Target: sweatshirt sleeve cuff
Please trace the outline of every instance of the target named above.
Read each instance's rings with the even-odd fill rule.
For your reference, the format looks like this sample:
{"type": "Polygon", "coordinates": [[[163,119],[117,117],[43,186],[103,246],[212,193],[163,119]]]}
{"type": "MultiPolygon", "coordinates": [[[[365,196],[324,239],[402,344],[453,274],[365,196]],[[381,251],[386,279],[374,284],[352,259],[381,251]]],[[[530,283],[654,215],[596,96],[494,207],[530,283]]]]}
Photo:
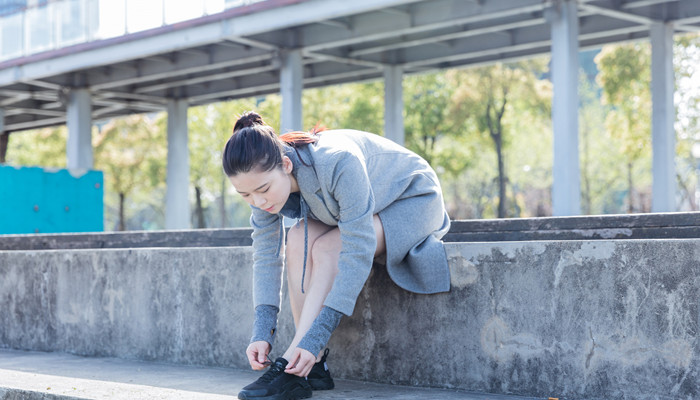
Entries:
{"type": "Polygon", "coordinates": [[[343,315],[343,314],[336,310],[327,306],[324,306],[318,316],[313,322],[310,328],[299,343],[297,347],[307,350],[316,356],[320,354],[321,350],[325,347],[329,340],[332,333],[338,326],[343,315]]]}
{"type": "Polygon", "coordinates": [[[260,304],[255,309],[255,321],[253,327],[253,332],[251,342],[262,341],[268,342],[271,346],[273,345],[276,332],[277,319],[277,315],[279,311],[278,307],[265,304],[260,304]]]}

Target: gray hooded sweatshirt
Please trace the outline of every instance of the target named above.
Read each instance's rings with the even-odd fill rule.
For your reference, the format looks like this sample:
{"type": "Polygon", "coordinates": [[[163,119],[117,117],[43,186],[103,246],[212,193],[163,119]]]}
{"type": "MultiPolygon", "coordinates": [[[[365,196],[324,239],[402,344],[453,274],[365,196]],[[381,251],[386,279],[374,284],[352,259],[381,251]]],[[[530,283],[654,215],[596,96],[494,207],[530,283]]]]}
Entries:
{"type": "MultiPolygon", "coordinates": [[[[319,133],[317,142],[298,149],[287,148],[286,154],[293,162],[293,172],[301,192],[292,195],[279,214],[271,214],[253,207],[251,219],[254,254],[254,303],[257,311],[255,332],[273,332],[275,328],[268,312],[267,318],[261,318],[259,305],[280,308],[284,248],[282,216],[315,219],[327,225],[339,227],[342,244],[338,267],[339,271],[327,297],[320,317],[327,315],[330,307],[335,320],[330,327],[331,332],[337,325],[341,314],[352,315],[357,298],[369,275],[372,266],[376,244],[372,215],[379,214],[384,230],[387,251],[386,266],[389,275],[396,284],[409,291],[424,294],[450,291],[449,268],[441,239],[450,228],[450,220],[445,210],[440,185],[435,173],[425,160],[402,146],[375,134],[352,130],[332,130],[319,133]]],[[[254,333],[254,339],[272,341],[272,337],[261,338],[254,333]]],[[[318,334],[314,325],[307,336],[318,334]]],[[[316,348],[307,350],[317,353],[316,348]]]]}

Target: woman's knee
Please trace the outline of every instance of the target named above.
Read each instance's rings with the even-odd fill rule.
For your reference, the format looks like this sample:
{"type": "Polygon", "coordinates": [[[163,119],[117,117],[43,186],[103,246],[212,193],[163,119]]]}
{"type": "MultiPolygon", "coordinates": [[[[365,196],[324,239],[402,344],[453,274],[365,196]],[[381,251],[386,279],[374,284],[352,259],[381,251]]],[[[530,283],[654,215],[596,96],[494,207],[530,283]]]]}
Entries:
{"type": "Polygon", "coordinates": [[[315,266],[319,266],[323,268],[331,268],[337,272],[337,268],[338,260],[342,246],[338,229],[337,228],[319,237],[315,242],[313,246],[310,250],[310,256],[315,266]]]}
{"type": "Polygon", "coordinates": [[[290,228],[287,234],[285,254],[288,263],[298,261],[301,265],[303,257],[305,236],[304,231],[304,221],[300,220],[290,228]]]}

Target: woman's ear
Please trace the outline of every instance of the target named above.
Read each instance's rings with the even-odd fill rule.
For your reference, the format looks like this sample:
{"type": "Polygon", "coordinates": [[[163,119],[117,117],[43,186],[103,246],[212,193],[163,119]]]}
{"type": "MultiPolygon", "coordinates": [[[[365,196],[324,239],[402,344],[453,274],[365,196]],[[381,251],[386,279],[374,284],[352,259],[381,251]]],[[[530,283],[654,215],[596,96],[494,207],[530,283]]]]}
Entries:
{"type": "Polygon", "coordinates": [[[292,172],[293,168],[293,164],[291,160],[288,156],[282,156],[282,164],[283,170],[286,174],[290,174],[292,172]]]}

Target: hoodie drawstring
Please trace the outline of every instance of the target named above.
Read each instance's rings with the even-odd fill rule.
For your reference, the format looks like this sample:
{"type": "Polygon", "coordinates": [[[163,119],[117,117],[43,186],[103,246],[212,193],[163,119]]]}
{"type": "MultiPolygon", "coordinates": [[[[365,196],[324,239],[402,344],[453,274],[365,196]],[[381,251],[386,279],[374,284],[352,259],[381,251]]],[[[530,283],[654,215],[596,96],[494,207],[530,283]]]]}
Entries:
{"type": "MultiPolygon", "coordinates": [[[[309,208],[302,196],[298,196],[300,197],[300,217],[304,222],[304,251],[303,268],[301,286],[301,292],[304,293],[304,283],[306,268],[307,261],[308,243],[308,224],[307,226],[309,208]]],[[[281,250],[284,234],[284,225],[282,216],[280,216],[279,221],[278,243],[276,252],[276,256],[279,257],[281,250]]]]}
{"type": "Polygon", "coordinates": [[[301,292],[304,293],[304,284],[306,268],[307,261],[308,241],[308,218],[307,220],[308,212],[308,207],[303,199],[300,195],[301,217],[304,221],[304,251],[303,268],[301,284],[301,292]]]}
{"type": "Polygon", "coordinates": [[[283,219],[280,215],[279,221],[278,242],[276,253],[276,257],[279,258],[283,240],[284,234],[284,226],[283,219]]]}

